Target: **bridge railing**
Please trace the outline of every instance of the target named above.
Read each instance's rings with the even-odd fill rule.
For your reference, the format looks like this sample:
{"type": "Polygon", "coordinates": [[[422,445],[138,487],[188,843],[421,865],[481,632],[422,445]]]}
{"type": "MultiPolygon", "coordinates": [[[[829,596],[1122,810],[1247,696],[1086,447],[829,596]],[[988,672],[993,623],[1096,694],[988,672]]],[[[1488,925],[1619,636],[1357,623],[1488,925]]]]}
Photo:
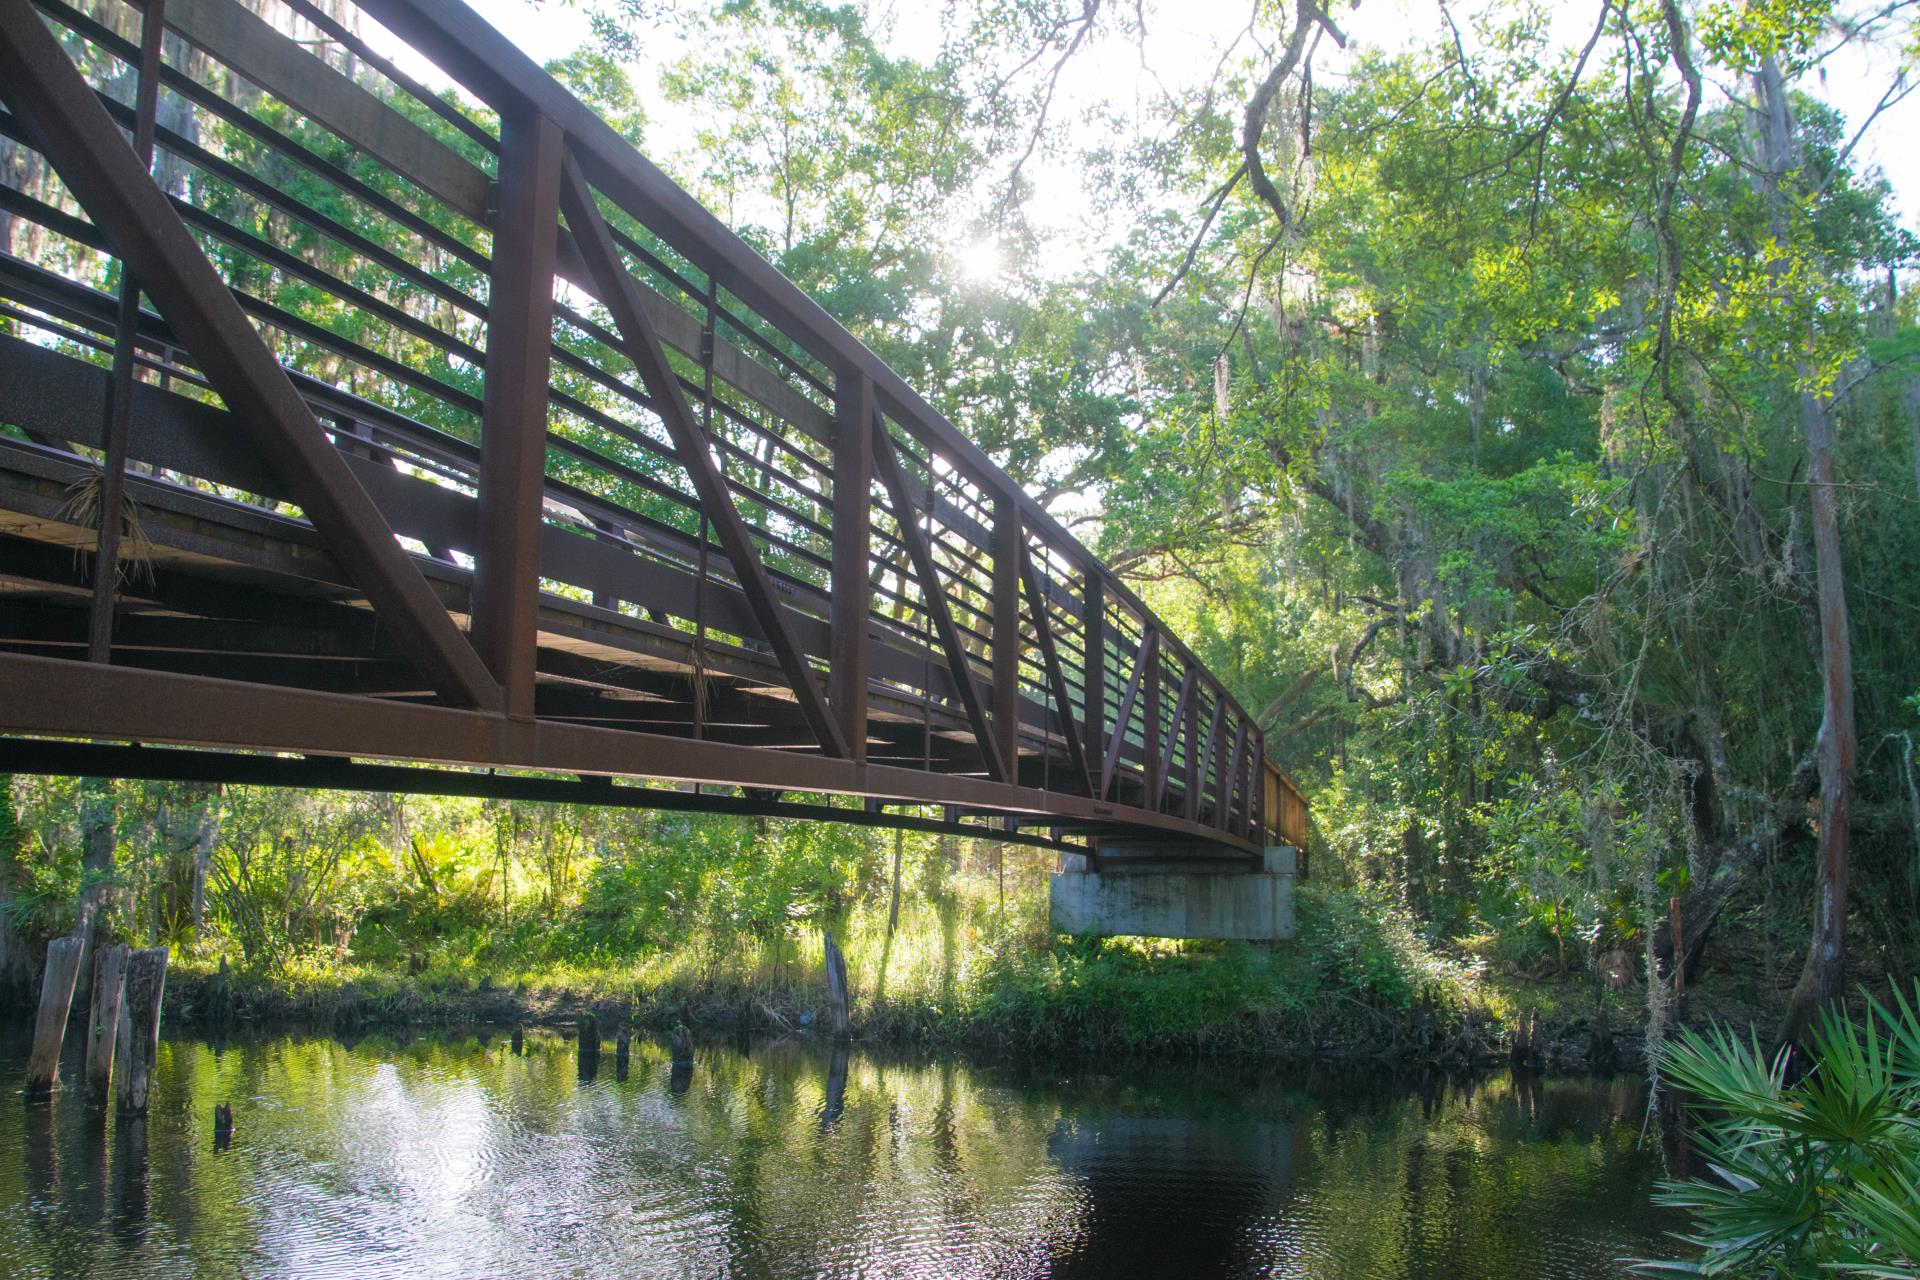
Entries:
{"type": "MultiPolygon", "coordinates": [[[[99,372],[73,369],[73,356],[104,365],[119,341],[130,354],[141,408],[118,448],[156,477],[259,512],[307,518],[331,541],[398,539],[466,623],[478,668],[418,610],[372,548],[355,576],[413,623],[399,629],[440,701],[661,731],[685,729],[570,695],[568,658],[543,610],[565,604],[582,634],[611,622],[689,645],[696,688],[713,674],[744,680],[777,666],[790,750],[973,776],[1171,817],[1247,842],[1304,836],[1304,801],[1265,761],[1262,729],[1143,602],[895,372],[570,93],[456,0],[144,0],[33,0],[115,122],[154,145],[153,178],[314,416],[373,512],[289,468],[258,407],[236,402],[232,371],[212,368],[170,309],[124,308],[111,293],[123,255],[156,297],[178,251],[130,252],[137,230],[76,143],[0,187],[0,212],[27,253],[0,259],[0,319],[11,374],[91,404],[99,372]],[[405,45],[410,73],[381,54],[376,23],[405,45]],[[144,39],[143,16],[165,21],[166,40],[144,39]]],[[[17,156],[36,157],[59,105],[4,88],[0,132],[17,156]]],[[[53,396],[4,416],[34,435],[115,453],[112,421],[78,432],[53,396]]],[[[692,736],[738,735],[729,705],[695,693],[692,736]]]]}

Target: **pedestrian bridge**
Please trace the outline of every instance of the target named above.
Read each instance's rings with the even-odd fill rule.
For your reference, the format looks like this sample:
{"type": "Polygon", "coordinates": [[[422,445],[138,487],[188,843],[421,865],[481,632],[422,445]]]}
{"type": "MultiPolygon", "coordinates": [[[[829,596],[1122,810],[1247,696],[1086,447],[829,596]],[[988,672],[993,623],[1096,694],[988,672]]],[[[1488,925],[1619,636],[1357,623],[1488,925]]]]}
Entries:
{"type": "Polygon", "coordinates": [[[0,770],[344,786],[812,817],[963,832],[1090,853],[1110,847],[1258,866],[1267,845],[1305,846],[1305,802],[1265,756],[1261,727],[1144,603],[884,362],[459,0],[150,0],[133,5],[0,0],[0,501],[0,770]]]}

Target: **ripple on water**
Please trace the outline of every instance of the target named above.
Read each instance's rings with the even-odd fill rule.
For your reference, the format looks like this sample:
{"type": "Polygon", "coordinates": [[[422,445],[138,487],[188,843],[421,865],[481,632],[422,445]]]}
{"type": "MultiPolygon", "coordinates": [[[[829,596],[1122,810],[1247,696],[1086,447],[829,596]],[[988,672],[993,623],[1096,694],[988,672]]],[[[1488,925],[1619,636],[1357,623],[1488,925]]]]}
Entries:
{"type": "MultiPolygon", "coordinates": [[[[492,1275],[1018,1277],[1250,1275],[1379,1280],[1434,1276],[1617,1277],[1620,1257],[1661,1253],[1666,1226],[1645,1209],[1656,1161],[1632,1142],[1640,1108],[1633,1083],[1479,1081],[1471,1090],[1426,1080],[1149,1069],[1079,1078],[1056,1064],[1045,1076],[951,1062],[852,1057],[839,1109],[826,1106],[827,1054],[799,1043],[701,1050],[692,1088],[674,1093],[657,1046],[638,1044],[630,1080],[579,1081],[571,1045],[536,1036],[522,1057],[471,1036],[396,1041],[277,1037],[222,1047],[170,1035],[163,1045],[156,1108],[141,1135],[114,1118],[104,1130],[73,1100],[0,1109],[0,1271],[31,1276],[488,1276],[492,1275]],[[212,1151],[208,1115],[223,1100],[234,1100],[239,1134],[230,1151],[212,1151]]],[[[0,1037],[0,1071],[23,1072],[26,1042],[0,1037]]]]}

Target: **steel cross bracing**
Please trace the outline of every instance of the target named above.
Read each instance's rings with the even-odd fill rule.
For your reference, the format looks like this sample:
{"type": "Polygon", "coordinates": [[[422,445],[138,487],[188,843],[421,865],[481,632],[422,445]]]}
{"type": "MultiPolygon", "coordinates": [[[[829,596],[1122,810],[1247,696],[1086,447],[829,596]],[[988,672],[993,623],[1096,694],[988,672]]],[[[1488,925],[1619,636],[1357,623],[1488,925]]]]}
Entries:
{"type": "Polygon", "coordinates": [[[979,832],[1064,847],[1110,839],[1214,850],[1305,842],[1305,803],[1264,756],[1262,730],[1132,592],[865,346],[459,0],[361,0],[360,7],[234,0],[0,0],[0,143],[14,158],[0,183],[0,441],[0,768],[503,795],[816,816],[979,832]],[[361,38],[376,22],[459,89],[432,93],[361,38]]]}

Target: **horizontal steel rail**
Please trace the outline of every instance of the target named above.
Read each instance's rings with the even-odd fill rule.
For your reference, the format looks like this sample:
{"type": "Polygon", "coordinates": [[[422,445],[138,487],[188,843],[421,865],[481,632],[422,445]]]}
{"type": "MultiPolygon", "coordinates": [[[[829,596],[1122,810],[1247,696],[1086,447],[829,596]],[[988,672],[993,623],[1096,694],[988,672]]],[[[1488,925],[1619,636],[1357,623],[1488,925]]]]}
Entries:
{"type": "MultiPolygon", "coordinates": [[[[1241,848],[1306,840],[1305,799],[1264,757],[1261,726],[1132,591],[868,348],[459,0],[361,0],[359,10],[323,11],[306,0],[148,0],[132,9],[53,0],[0,0],[0,141],[22,158],[0,189],[0,303],[0,576],[0,728],[16,761],[44,736],[220,747],[217,761],[166,766],[246,772],[233,750],[304,752],[865,797],[861,822],[941,805],[949,821],[1241,848]],[[364,13],[459,86],[441,95],[400,70],[362,30],[364,13]],[[129,516],[107,521],[63,493],[125,493],[129,516]],[[123,533],[136,550],[98,581],[75,548],[121,560],[123,533]],[[165,57],[139,27],[154,20],[184,41],[165,57]],[[122,129],[153,141],[151,165],[127,153],[122,129]]],[[[398,778],[335,768],[305,776],[398,778]]]]}

